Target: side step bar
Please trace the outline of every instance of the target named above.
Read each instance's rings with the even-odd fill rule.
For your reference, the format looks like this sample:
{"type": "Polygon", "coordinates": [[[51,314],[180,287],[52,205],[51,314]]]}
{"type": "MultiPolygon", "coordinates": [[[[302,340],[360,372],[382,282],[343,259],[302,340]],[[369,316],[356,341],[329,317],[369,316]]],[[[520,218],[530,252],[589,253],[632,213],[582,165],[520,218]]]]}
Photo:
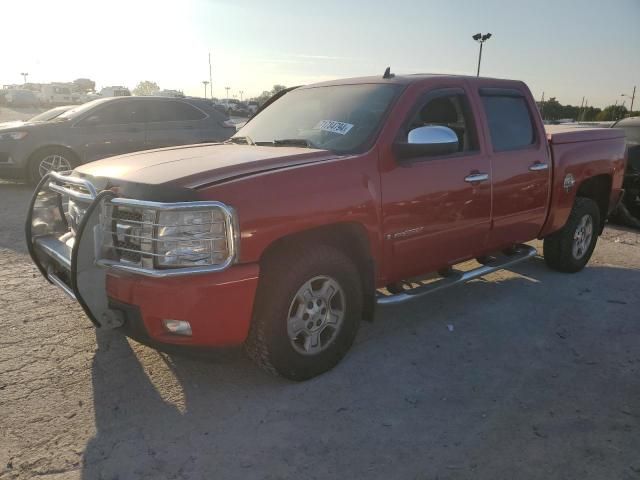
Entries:
{"type": "Polygon", "coordinates": [[[377,305],[386,305],[402,303],[456,285],[481,277],[524,261],[537,255],[537,249],[528,245],[522,244],[515,247],[514,253],[507,255],[501,255],[497,258],[493,258],[485,264],[472,270],[464,272],[456,270],[452,270],[445,275],[442,279],[396,294],[389,294],[387,295],[377,292],[377,305]]]}

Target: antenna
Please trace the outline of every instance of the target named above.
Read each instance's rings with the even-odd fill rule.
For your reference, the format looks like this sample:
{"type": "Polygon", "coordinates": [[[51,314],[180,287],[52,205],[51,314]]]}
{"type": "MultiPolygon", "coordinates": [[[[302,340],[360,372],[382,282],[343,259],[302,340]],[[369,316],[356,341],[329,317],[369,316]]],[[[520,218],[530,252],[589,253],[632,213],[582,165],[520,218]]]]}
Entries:
{"type": "Polygon", "coordinates": [[[395,74],[391,73],[390,68],[391,67],[387,67],[384,73],[382,78],[385,79],[389,79],[395,77],[395,74]]]}

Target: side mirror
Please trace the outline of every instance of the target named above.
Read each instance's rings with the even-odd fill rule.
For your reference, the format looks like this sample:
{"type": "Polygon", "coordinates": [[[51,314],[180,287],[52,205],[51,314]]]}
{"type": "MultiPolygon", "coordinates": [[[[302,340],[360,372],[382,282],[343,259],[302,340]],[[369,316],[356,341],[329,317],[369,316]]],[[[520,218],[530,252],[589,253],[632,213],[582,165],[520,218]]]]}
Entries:
{"type": "Polygon", "coordinates": [[[435,156],[452,154],[458,151],[458,138],[455,132],[447,127],[434,125],[419,127],[414,129],[409,132],[407,142],[396,142],[394,146],[395,151],[400,159],[407,159],[425,156],[435,156]]]}

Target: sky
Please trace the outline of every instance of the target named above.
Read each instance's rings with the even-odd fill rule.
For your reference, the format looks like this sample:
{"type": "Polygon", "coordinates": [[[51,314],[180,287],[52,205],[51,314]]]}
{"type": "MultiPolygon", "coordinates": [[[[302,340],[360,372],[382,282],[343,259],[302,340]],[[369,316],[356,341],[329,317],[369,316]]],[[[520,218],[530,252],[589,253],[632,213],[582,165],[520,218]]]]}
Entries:
{"type": "Polygon", "coordinates": [[[493,34],[484,46],[481,75],[517,79],[527,82],[536,98],[556,97],[561,103],[580,104],[584,96],[590,105],[601,107],[626,100],[621,93],[631,94],[634,84],[640,86],[640,0],[484,0],[480,1],[464,0],[320,0],[177,0],[2,0],[0,6],[3,46],[0,58],[0,85],[22,83],[21,72],[29,72],[29,82],[71,81],[84,76],[95,80],[98,86],[123,85],[132,88],[141,80],[155,81],[161,88],[182,90],[189,95],[203,95],[202,80],[209,79],[208,52],[212,58],[214,97],[226,97],[224,86],[230,86],[230,96],[248,98],[271,88],[274,84],[297,85],[338,78],[381,74],[388,65],[396,73],[436,73],[475,74],[479,47],[470,37],[477,32],[493,34]]]}

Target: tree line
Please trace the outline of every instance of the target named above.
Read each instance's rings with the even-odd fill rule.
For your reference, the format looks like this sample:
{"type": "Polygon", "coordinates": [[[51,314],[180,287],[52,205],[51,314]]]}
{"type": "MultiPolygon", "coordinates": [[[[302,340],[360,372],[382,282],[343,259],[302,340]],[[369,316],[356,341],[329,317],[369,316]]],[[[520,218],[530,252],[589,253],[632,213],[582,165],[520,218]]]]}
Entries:
{"type": "Polygon", "coordinates": [[[571,119],[577,121],[614,121],[629,116],[640,116],[640,111],[629,112],[625,105],[610,105],[602,109],[597,107],[585,106],[562,105],[554,96],[545,101],[537,103],[543,119],[550,120],[571,119]]]}

